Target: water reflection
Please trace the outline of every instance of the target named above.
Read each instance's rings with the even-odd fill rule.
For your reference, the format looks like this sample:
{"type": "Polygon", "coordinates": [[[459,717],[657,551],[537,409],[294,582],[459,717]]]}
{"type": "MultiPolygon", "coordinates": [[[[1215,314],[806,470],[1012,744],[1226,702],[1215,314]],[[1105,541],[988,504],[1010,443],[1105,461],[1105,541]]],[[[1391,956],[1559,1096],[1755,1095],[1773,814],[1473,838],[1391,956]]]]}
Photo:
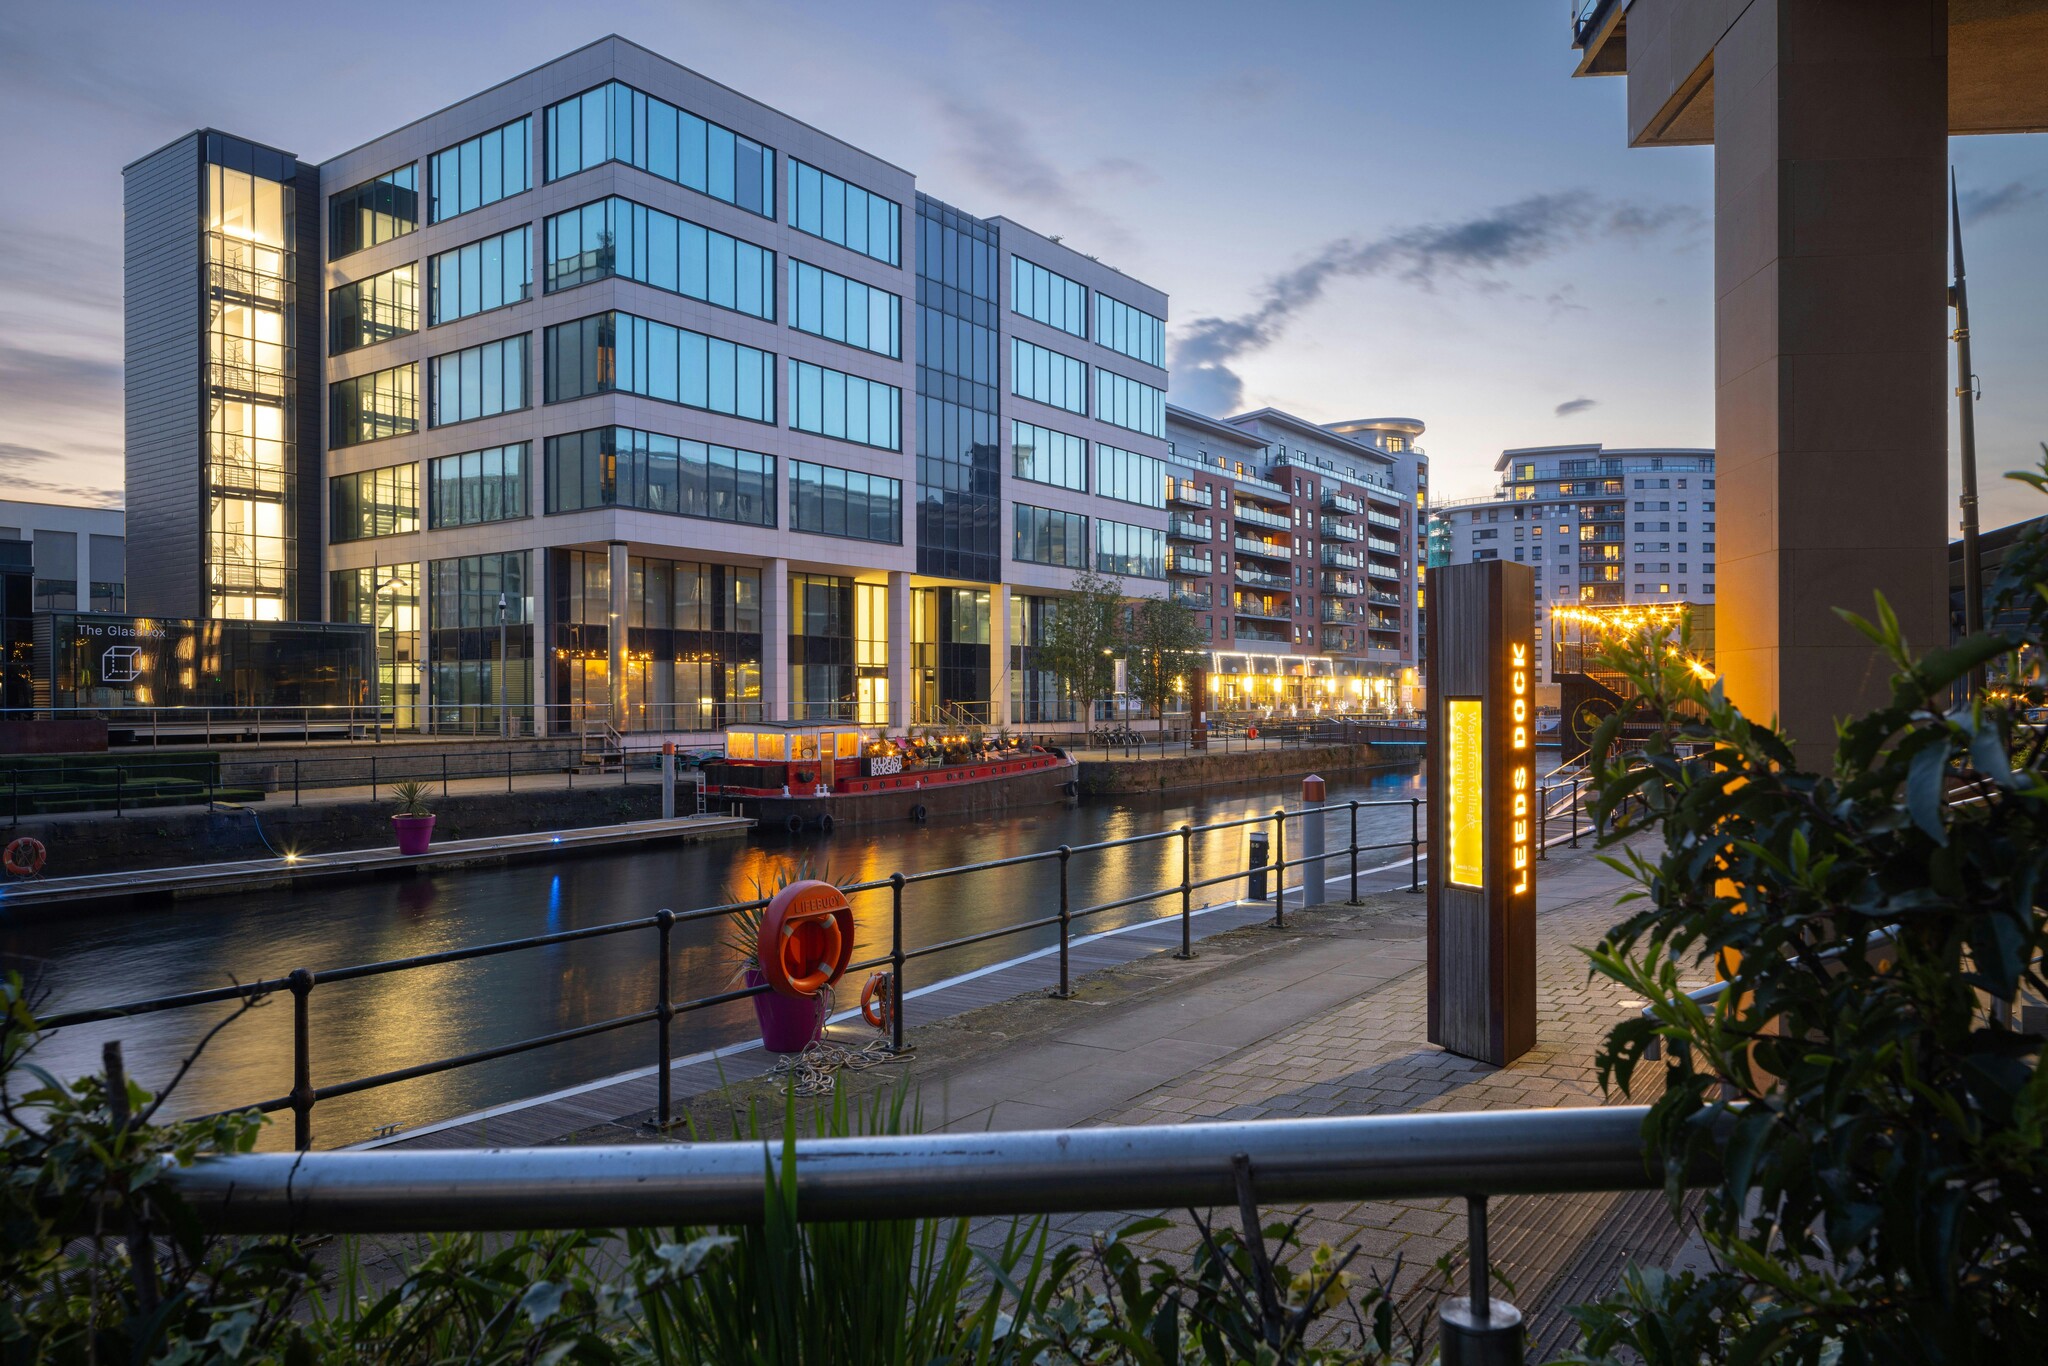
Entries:
{"type": "MultiPolygon", "coordinates": [[[[1259,814],[1296,804],[1297,783],[1213,793],[1038,808],[993,819],[844,830],[831,837],[690,845],[331,888],[194,901],[160,909],[72,913],[0,928],[0,961],[30,977],[50,1012],[359,963],[638,918],[665,906],[680,911],[743,897],[808,858],[815,875],[864,881],[1259,814]]],[[[357,981],[317,983],[310,999],[315,1083],[327,1085],[650,1009],[655,989],[654,931],[646,930],[357,981]]],[[[315,1111],[316,1142],[325,1147],[358,1140],[382,1124],[415,1125],[646,1065],[654,1059],[653,1025],[645,1025],[321,1103],[315,1111]]],[[[906,888],[903,911],[906,944],[915,947],[1056,913],[1059,902],[1056,858],[906,888]]],[[[291,1089],[291,1009],[282,996],[258,1007],[218,1036],[172,1107],[187,1115],[284,1095],[291,1089]]],[[[145,1084],[161,1083],[228,1008],[167,1013],[61,1032],[45,1042],[38,1060],[62,1075],[96,1066],[103,1039],[122,1038],[130,1068],[145,1084]]],[[[1180,841],[1163,840],[1073,856],[1068,895],[1075,911],[1180,880],[1180,841]]],[[[677,926],[673,978],[677,1000],[731,989],[737,964],[720,921],[677,926]]],[[[1051,927],[938,954],[910,965],[911,988],[1057,942],[1051,927]]],[[[680,1017],[675,1043],[679,1054],[754,1036],[752,1005],[738,1001],[680,1017]]],[[[1197,835],[1191,853],[1195,880],[1244,868],[1249,827],[1197,835]]],[[[854,897],[858,959],[888,952],[892,904],[887,889],[854,897]]],[[[1361,842],[1402,843],[1366,864],[1403,858],[1411,820],[1406,806],[1361,811],[1361,842]]],[[[1330,787],[1332,801],[1401,799],[1420,794],[1420,775],[1408,770],[1330,787]]],[[[1177,895],[1083,919],[1078,934],[1106,929],[1177,909],[1177,895]]],[[[1330,846],[1346,843],[1346,819],[1331,819],[1330,846]]],[[[289,1123],[272,1126],[267,1146],[289,1143],[289,1123]]],[[[1228,888],[1197,892],[1196,903],[1225,899],[1228,888]]]]}

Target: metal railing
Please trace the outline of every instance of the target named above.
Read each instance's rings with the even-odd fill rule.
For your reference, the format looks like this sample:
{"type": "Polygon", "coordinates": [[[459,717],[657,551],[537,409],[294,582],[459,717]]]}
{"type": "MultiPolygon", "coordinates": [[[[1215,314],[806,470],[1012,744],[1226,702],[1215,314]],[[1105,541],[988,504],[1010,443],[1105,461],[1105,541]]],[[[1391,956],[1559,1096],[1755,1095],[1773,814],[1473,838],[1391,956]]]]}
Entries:
{"type": "MultiPolygon", "coordinates": [[[[161,1012],[212,1007],[280,993],[291,995],[292,1073],[287,1091],[231,1108],[293,1115],[293,1148],[311,1150],[317,1103],[625,1029],[646,1028],[654,1035],[659,1124],[674,1120],[670,1077],[675,1060],[673,1026],[678,1017],[763,994],[771,988],[744,986],[676,1002],[670,997],[676,926],[728,918],[765,907],[767,897],[676,912],[670,909],[624,921],[317,972],[304,966],[247,983],[59,1013],[41,1022],[46,1031],[161,1012]],[[315,1045],[309,999],[317,987],[622,935],[650,938],[657,971],[655,996],[644,1009],[339,1082],[315,1083],[311,1062],[315,1045]]],[[[896,874],[843,887],[847,897],[887,896],[888,948],[850,963],[848,974],[888,969],[898,1004],[904,999],[910,965],[947,952],[1050,929],[1057,929],[1057,997],[1071,997],[1070,952],[1075,924],[1110,912],[1165,902],[1169,908],[1156,919],[1179,919],[1181,956],[1191,956],[1195,892],[1239,885],[1272,897],[1274,926],[1284,926],[1288,871],[1317,861],[1341,884],[1347,858],[1350,900],[1357,902],[1364,854],[1407,849],[1410,891],[1420,891],[1425,798],[1343,802],[1261,814],[922,872],[896,874]],[[1058,867],[1057,909],[1004,926],[918,945],[907,941],[903,927],[903,903],[910,890],[965,875],[1050,862],[1058,867]],[[1078,908],[1070,901],[1072,859],[1174,841],[1180,841],[1179,881],[1078,908]],[[1271,861],[1201,878],[1194,877],[1194,836],[1255,827],[1268,829],[1271,861]],[[1348,816],[1348,840],[1314,857],[1287,857],[1287,825],[1348,816]],[[1410,812],[1408,838],[1362,845],[1359,839],[1359,812],[1404,807],[1410,812]]],[[[891,1045],[903,1048],[903,1010],[893,1010],[891,1045]]]]}

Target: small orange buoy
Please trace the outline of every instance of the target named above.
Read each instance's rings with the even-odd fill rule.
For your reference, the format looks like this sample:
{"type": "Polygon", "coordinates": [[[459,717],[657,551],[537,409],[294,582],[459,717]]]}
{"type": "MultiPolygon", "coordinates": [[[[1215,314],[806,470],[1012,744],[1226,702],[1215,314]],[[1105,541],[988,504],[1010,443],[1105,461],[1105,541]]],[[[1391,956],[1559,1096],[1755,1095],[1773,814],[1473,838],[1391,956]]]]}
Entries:
{"type": "Polygon", "coordinates": [[[877,972],[870,975],[863,987],[860,1004],[862,1017],[870,1026],[878,1030],[887,1030],[893,1022],[897,1007],[893,974],[886,972],[877,972]]]}
{"type": "Polygon", "coordinates": [[[32,837],[22,837],[16,839],[6,846],[4,854],[0,854],[0,864],[10,874],[23,877],[38,876],[48,860],[46,848],[40,841],[32,837]]]}

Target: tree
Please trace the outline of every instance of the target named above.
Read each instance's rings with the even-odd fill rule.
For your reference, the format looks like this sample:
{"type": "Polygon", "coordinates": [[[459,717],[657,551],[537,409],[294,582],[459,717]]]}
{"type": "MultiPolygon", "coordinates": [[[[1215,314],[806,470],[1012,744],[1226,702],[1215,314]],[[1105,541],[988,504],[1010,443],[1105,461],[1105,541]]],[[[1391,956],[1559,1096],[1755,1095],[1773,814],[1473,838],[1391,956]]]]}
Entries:
{"type": "Polygon", "coordinates": [[[1162,719],[1166,704],[1192,686],[1197,673],[1202,667],[1208,639],[1191,608],[1163,597],[1148,597],[1136,603],[1123,645],[1130,691],[1140,698],[1156,719],[1162,719]]]}
{"type": "Polygon", "coordinates": [[[1118,616],[1123,598],[1120,581],[1083,570],[1074,576],[1069,595],[1050,599],[1037,654],[1040,667],[1057,678],[1070,697],[1091,702],[1114,691],[1116,651],[1120,636],[1118,616]]]}

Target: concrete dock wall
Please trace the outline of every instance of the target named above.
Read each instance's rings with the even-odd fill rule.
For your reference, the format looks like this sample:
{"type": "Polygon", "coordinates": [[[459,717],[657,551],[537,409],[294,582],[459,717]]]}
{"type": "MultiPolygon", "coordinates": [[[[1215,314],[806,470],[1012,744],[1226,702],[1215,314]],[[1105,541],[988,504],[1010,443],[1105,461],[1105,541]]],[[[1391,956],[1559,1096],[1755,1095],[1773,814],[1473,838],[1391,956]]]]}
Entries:
{"type": "Polygon", "coordinates": [[[1327,777],[1379,768],[1407,766],[1421,760],[1421,746],[1334,745],[1264,750],[1207,753],[1143,760],[1082,761],[1079,778],[1084,795],[1138,794],[1259,782],[1317,773],[1327,777]]]}

